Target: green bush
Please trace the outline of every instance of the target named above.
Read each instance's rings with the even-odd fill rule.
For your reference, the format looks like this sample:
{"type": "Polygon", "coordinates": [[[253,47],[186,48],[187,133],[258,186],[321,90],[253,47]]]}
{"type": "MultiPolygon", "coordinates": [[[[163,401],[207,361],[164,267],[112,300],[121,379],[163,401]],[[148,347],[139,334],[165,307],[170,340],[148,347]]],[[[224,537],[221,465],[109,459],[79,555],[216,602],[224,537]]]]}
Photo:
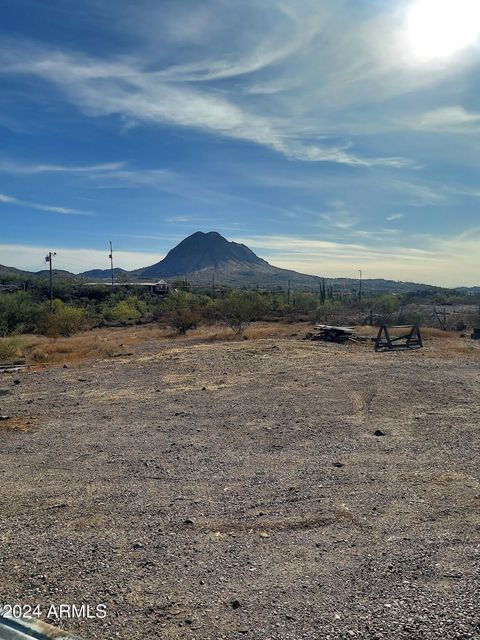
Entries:
{"type": "Polygon", "coordinates": [[[84,309],[68,305],[59,300],[55,300],[53,314],[48,314],[44,320],[41,332],[50,337],[57,337],[59,336],[68,337],[86,327],[87,321],[87,315],[84,309]]]}
{"type": "Polygon", "coordinates": [[[373,302],[373,306],[376,313],[387,316],[392,314],[399,309],[400,302],[397,296],[392,294],[384,293],[375,297],[373,302]]]}
{"type": "Polygon", "coordinates": [[[401,313],[398,320],[399,324],[404,324],[408,325],[411,324],[421,326],[425,324],[425,318],[424,314],[419,311],[408,311],[401,313]]]}
{"type": "Polygon", "coordinates": [[[111,306],[109,305],[103,308],[103,316],[107,321],[125,324],[139,321],[147,312],[147,307],[146,303],[135,296],[129,296],[129,297],[111,306]]]}
{"type": "Polygon", "coordinates": [[[218,310],[220,318],[238,335],[242,334],[252,321],[259,319],[265,311],[266,307],[264,302],[258,294],[247,292],[235,292],[225,298],[217,301],[216,306],[218,310]]]}
{"type": "Polygon", "coordinates": [[[168,324],[180,335],[185,334],[188,330],[196,328],[198,325],[200,320],[200,316],[195,310],[185,306],[182,306],[170,309],[167,313],[166,316],[168,324]]]}
{"type": "Polygon", "coordinates": [[[13,293],[0,293],[0,335],[5,336],[13,333],[32,332],[41,324],[45,316],[45,311],[44,306],[35,302],[29,293],[22,291],[18,291],[13,293]]]}
{"type": "Polygon", "coordinates": [[[0,361],[5,362],[9,362],[19,355],[20,355],[21,351],[21,342],[18,338],[14,337],[0,339],[0,361]]]}

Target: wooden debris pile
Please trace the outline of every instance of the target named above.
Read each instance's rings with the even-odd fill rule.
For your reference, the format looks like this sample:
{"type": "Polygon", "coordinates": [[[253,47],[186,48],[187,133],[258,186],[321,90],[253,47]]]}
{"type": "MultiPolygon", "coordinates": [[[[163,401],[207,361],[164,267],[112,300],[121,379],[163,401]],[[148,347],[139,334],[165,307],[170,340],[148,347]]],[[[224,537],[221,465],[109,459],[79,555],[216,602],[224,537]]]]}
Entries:
{"type": "Polygon", "coordinates": [[[355,329],[352,327],[343,327],[321,324],[317,324],[314,328],[314,332],[306,334],[305,339],[315,341],[322,341],[338,343],[342,344],[348,341],[358,342],[367,340],[366,336],[360,336],[355,333],[355,329]]]}

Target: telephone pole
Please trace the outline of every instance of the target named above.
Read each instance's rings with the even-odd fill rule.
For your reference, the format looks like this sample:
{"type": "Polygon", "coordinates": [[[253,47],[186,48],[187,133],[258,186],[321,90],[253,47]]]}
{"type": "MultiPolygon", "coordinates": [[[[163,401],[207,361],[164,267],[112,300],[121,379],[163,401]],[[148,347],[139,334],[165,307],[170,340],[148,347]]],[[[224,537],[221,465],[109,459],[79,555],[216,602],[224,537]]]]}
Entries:
{"type": "Polygon", "coordinates": [[[113,291],[114,281],[114,273],[113,254],[113,248],[111,240],[110,242],[110,251],[109,256],[111,268],[111,279],[112,289],[113,291]]]}
{"type": "Polygon", "coordinates": [[[45,258],[45,262],[49,264],[49,279],[50,301],[50,314],[53,314],[53,287],[52,264],[52,259],[55,255],[56,257],[56,252],[52,252],[50,251],[45,258]]]}

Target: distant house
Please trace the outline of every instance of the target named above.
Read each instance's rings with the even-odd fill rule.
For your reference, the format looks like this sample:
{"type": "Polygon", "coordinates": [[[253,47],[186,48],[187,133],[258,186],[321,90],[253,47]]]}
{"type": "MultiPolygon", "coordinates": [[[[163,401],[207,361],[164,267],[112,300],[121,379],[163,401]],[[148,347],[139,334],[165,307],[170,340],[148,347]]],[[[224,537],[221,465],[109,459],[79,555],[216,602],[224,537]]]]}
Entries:
{"type": "Polygon", "coordinates": [[[110,282],[105,281],[95,281],[84,283],[89,286],[110,286],[122,288],[125,287],[145,287],[149,289],[150,293],[162,296],[167,295],[170,291],[170,285],[166,281],[162,280],[155,282],[128,281],[110,282]]]}
{"type": "Polygon", "coordinates": [[[168,294],[170,290],[170,286],[167,282],[163,280],[158,281],[152,285],[152,292],[157,294],[160,295],[166,295],[168,294]]]}

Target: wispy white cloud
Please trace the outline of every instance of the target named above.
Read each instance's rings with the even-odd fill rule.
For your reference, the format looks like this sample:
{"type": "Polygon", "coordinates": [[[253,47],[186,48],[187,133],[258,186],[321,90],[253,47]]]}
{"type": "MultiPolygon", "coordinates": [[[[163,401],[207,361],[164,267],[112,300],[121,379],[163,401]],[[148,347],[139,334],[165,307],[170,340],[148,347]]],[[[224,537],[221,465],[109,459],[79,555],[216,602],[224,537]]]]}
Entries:
{"type": "Polygon", "coordinates": [[[88,178],[100,188],[120,188],[156,187],[162,190],[176,192],[180,190],[180,184],[184,182],[181,177],[167,169],[129,169],[125,168],[102,173],[91,173],[88,178]]]}
{"type": "Polygon", "coordinates": [[[188,216],[171,216],[173,217],[168,217],[165,222],[172,223],[185,223],[192,222],[192,218],[188,216]]]}
{"type": "Polygon", "coordinates": [[[0,193],[0,203],[9,205],[20,206],[34,209],[47,212],[50,212],[67,215],[92,215],[94,214],[90,211],[81,210],[68,207],[47,205],[43,204],[20,199],[0,193]]]}
{"type": "Polygon", "coordinates": [[[460,105],[455,106],[440,108],[412,117],[405,121],[406,125],[415,130],[420,130],[438,133],[467,134],[478,133],[480,130],[480,113],[470,112],[460,105]]]}
{"type": "Polygon", "coordinates": [[[13,162],[6,160],[0,160],[0,172],[22,175],[33,175],[45,173],[83,174],[97,174],[110,173],[121,169],[125,166],[125,162],[116,162],[99,164],[75,166],[48,164],[24,164],[13,162]]]}
{"type": "Polygon", "coordinates": [[[330,226],[339,229],[345,230],[350,229],[355,226],[359,219],[355,216],[352,216],[349,212],[341,210],[337,210],[330,213],[321,213],[320,218],[330,226]]]}
{"type": "MultiPolygon", "coordinates": [[[[57,52],[37,46],[14,43],[0,50],[1,72],[18,75],[24,74],[40,78],[61,88],[68,99],[90,116],[119,115],[129,120],[147,123],[167,123],[199,129],[220,135],[251,142],[271,148],[291,159],[312,162],[329,162],[363,167],[376,166],[404,167],[410,162],[400,157],[369,157],[353,152],[351,143],[311,142],[319,137],[318,127],[314,128],[298,117],[296,121],[283,109],[273,114],[253,101],[243,104],[242,95],[201,86],[205,83],[188,81],[183,77],[184,69],[176,77],[176,67],[171,67],[164,71],[152,71],[145,68],[145,62],[133,59],[116,61],[104,60],[80,54],[57,52]]],[[[229,74],[234,75],[241,72],[230,69],[229,74]]],[[[219,75],[211,69],[210,74],[219,75]]]]}
{"type": "Polygon", "coordinates": [[[166,187],[182,180],[180,176],[168,169],[133,169],[128,167],[126,162],[122,161],[87,165],[81,165],[31,164],[5,160],[0,160],[0,172],[16,175],[25,176],[44,174],[53,174],[57,173],[76,176],[90,181],[103,188],[122,188],[147,186],[166,187]]]}
{"type": "Polygon", "coordinates": [[[418,180],[412,180],[395,178],[384,176],[383,181],[384,185],[389,188],[396,197],[402,196],[410,206],[420,207],[429,206],[438,206],[446,203],[448,199],[448,191],[445,185],[432,180],[432,184],[418,180]]]}
{"type": "Polygon", "coordinates": [[[398,229],[386,229],[374,230],[356,229],[352,231],[352,236],[355,236],[367,239],[384,241],[386,238],[390,238],[394,236],[398,236],[402,232],[398,229]]]}
{"type": "Polygon", "coordinates": [[[404,214],[400,213],[395,213],[388,215],[386,218],[387,221],[392,221],[399,220],[403,218],[404,218],[404,214]]]}

